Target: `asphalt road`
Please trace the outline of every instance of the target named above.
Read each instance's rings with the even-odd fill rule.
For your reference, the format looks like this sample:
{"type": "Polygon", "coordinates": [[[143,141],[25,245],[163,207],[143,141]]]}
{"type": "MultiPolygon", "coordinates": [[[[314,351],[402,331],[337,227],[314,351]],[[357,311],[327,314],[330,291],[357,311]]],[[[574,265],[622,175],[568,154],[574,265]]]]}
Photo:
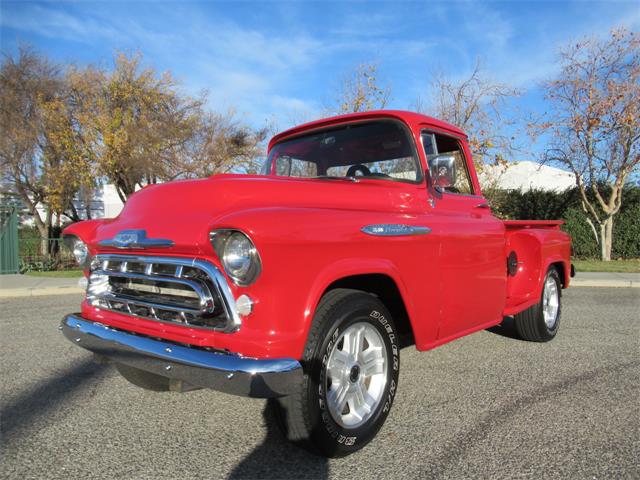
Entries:
{"type": "Polygon", "coordinates": [[[564,296],[565,307],[559,336],[549,344],[526,343],[509,337],[509,328],[480,332],[429,352],[419,353],[412,347],[402,350],[399,390],[392,412],[377,438],[365,449],[347,458],[326,461],[289,445],[281,438],[263,402],[203,390],[184,394],[147,392],[129,384],[110,366],[92,364],[89,355],[63,338],[56,328],[63,314],[77,309],[78,295],[0,300],[0,350],[2,445],[0,472],[2,478],[253,478],[589,478],[640,478],[640,289],[572,288],[564,296]]]}

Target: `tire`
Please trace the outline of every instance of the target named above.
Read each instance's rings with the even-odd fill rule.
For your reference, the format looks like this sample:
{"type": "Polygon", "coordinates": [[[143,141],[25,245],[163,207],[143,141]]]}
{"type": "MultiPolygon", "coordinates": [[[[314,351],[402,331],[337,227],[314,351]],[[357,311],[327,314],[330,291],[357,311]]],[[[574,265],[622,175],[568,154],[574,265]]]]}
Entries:
{"type": "Polygon", "coordinates": [[[545,277],[542,291],[540,301],[528,309],[514,316],[514,325],[519,336],[524,340],[536,342],[546,342],[552,340],[556,335],[559,327],[561,314],[561,283],[559,275],[555,267],[550,267],[545,277]],[[555,309],[553,303],[556,303],[555,309]]]}
{"type": "Polygon", "coordinates": [[[170,391],[169,382],[169,378],[158,375],[123,364],[117,363],[115,365],[118,371],[126,380],[140,388],[153,391],[160,392],[170,391]]]}
{"type": "Polygon", "coordinates": [[[285,436],[291,441],[312,451],[328,457],[341,457],[359,450],[374,438],[388,416],[397,390],[399,371],[399,350],[397,333],[388,310],[375,296],[357,290],[337,289],[329,292],[321,299],[312,323],[302,359],[304,377],[296,393],[270,402],[285,436]]]}

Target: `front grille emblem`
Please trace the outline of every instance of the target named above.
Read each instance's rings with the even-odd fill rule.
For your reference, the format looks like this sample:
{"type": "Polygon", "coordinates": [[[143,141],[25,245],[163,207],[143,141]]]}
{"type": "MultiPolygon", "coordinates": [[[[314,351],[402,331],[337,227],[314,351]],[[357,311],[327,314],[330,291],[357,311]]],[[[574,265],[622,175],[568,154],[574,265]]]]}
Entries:
{"type": "Polygon", "coordinates": [[[135,249],[158,248],[165,248],[173,246],[174,242],[172,240],[159,238],[147,238],[147,234],[145,230],[123,230],[115,235],[112,239],[103,240],[99,242],[99,246],[114,247],[120,249],[135,249]]]}

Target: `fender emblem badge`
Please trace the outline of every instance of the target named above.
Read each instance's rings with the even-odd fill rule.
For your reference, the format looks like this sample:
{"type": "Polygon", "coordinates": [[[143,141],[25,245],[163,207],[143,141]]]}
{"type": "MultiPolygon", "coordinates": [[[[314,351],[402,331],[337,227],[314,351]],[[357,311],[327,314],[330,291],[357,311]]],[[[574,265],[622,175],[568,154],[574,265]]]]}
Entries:
{"type": "Polygon", "coordinates": [[[376,236],[406,236],[425,235],[431,232],[431,228],[424,226],[416,226],[401,224],[370,224],[361,228],[361,231],[366,234],[376,236]]]}
{"type": "Polygon", "coordinates": [[[99,242],[100,246],[112,247],[120,249],[135,249],[158,248],[165,248],[173,246],[174,242],[172,240],[159,238],[148,238],[145,230],[123,230],[115,235],[112,239],[103,240],[99,242]]]}

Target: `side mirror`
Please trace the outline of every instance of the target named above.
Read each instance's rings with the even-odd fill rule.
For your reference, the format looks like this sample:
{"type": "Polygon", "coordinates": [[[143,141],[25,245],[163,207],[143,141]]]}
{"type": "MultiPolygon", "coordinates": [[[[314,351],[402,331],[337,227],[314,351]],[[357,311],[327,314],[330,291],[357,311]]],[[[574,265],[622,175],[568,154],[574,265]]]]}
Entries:
{"type": "Polygon", "coordinates": [[[440,190],[454,186],[456,181],[455,156],[451,155],[435,155],[428,158],[429,171],[434,187],[440,190]]]}

